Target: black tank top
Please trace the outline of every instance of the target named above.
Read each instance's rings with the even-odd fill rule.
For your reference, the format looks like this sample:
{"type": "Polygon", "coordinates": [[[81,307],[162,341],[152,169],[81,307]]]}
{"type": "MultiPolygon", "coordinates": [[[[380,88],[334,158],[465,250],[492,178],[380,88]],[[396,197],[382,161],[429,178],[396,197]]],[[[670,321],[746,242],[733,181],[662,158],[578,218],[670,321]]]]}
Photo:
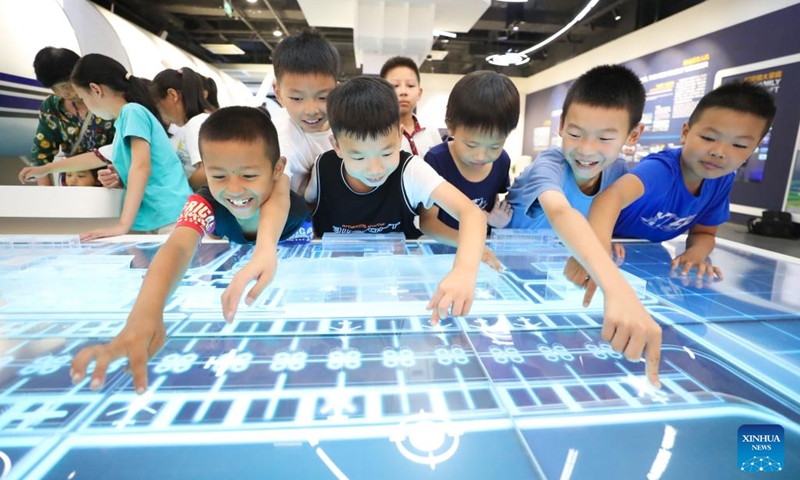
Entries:
{"type": "Polygon", "coordinates": [[[369,233],[384,233],[399,232],[404,233],[407,239],[415,239],[421,237],[421,232],[413,225],[414,217],[418,215],[418,206],[410,205],[403,186],[403,173],[412,157],[410,153],[401,151],[399,166],[386,180],[383,184],[369,192],[362,194],[354,192],[347,184],[344,175],[343,161],[333,149],[316,158],[316,178],[318,191],[317,206],[313,213],[314,234],[318,237],[327,232],[342,233],[360,232],[369,233]]]}

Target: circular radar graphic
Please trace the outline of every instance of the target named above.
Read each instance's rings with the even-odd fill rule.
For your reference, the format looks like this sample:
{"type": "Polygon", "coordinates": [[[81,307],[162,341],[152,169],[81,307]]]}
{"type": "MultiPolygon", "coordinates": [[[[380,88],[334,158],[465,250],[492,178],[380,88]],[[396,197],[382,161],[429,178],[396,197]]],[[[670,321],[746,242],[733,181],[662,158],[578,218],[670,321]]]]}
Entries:
{"type": "Polygon", "coordinates": [[[459,446],[459,438],[462,433],[449,420],[441,418],[433,414],[421,410],[418,414],[411,415],[403,420],[395,429],[389,439],[395,443],[401,454],[412,462],[429,466],[433,471],[439,463],[443,463],[454,455],[459,446]]]}

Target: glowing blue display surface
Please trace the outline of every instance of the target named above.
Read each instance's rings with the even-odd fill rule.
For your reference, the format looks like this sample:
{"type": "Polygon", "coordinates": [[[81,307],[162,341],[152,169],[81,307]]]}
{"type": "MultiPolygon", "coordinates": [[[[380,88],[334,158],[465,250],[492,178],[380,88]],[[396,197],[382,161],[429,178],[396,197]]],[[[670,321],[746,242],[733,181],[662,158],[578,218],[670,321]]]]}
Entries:
{"type": "MultiPolygon", "coordinates": [[[[233,325],[223,322],[218,298],[236,270],[249,259],[249,248],[204,243],[165,311],[168,343],[149,363],[149,391],[137,397],[123,360],[113,363],[104,389],[90,392],[87,381],[72,385],[68,374],[71,357],[83,347],[110,339],[121,329],[159,242],[79,245],[71,237],[0,237],[0,479],[280,478],[303,479],[624,479],[749,478],[754,474],[737,464],[737,430],[744,424],[780,424],[785,430],[784,478],[800,478],[800,267],[795,259],[769,256],[723,241],[711,256],[724,273],[724,281],[705,283],[669,274],[669,260],[682,243],[627,244],[624,271],[664,330],[660,390],[650,389],[644,378],[644,364],[627,361],[601,339],[602,298],[582,309],[582,294],[558,277],[568,252],[545,237],[497,239],[493,246],[505,269],[501,274],[481,268],[472,314],[430,326],[425,307],[440,277],[451,267],[453,249],[425,242],[377,248],[314,244],[281,246],[277,278],[251,307],[242,306],[233,325]]],[[[777,468],[765,452],[755,452],[757,464],[777,468]]]]}

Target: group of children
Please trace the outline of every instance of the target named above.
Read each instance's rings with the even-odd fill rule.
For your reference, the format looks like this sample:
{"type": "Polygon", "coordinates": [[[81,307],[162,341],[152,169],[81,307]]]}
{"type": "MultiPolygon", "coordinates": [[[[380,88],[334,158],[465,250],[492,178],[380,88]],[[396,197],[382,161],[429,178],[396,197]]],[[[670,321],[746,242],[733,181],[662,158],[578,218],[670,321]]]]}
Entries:
{"type": "MultiPolygon", "coordinates": [[[[484,258],[487,227],[552,228],[573,255],[564,272],[570,280],[587,289],[587,306],[596,285],[604,290],[603,338],[633,361],[646,354],[648,380],[657,385],[662,330],[645,309],[611,258],[611,235],[662,241],[689,231],[686,251],[672,262],[685,271],[696,267],[698,276],[720,274],[705,261],[713,246],[716,226],[728,219],[728,197],[734,172],[754,150],[768,130],[775,113],[775,103],[762,87],[744,83],[726,84],[705,96],[683,129],[682,147],[646,157],[629,173],[620,152],[624,145],[634,145],[641,134],[645,92],[638,77],[623,66],[599,66],[583,74],[571,87],[564,102],[559,129],[563,146],[545,151],[509,186],[509,159],[502,146],[519,118],[519,93],[508,77],[492,72],[474,72],[461,79],[450,94],[445,121],[450,139],[436,144],[412,112],[422,93],[417,65],[398,58],[388,61],[379,78],[362,76],[338,85],[338,53],[325,39],[311,32],[284,39],[273,54],[276,96],[285,107],[285,116],[273,120],[262,110],[246,107],[226,107],[213,112],[200,127],[198,144],[208,184],[186,200],[172,234],[154,259],[124,330],[108,344],[84,348],[72,362],[73,381],[83,380],[89,361],[97,361],[91,382],[92,389],[101,386],[110,360],[128,356],[137,393],[146,389],[146,362],[164,343],[163,307],[188,266],[202,236],[210,233],[239,243],[255,242],[252,260],[237,273],[222,297],[223,315],[230,323],[247,285],[256,280],[244,302],[250,304],[273,277],[277,263],[276,244],[307,226],[309,203],[315,236],[330,232],[404,233],[410,239],[422,234],[457,247],[453,268],[440,282],[428,306],[433,322],[450,315],[466,315],[471,308],[479,262],[484,258]]],[[[105,78],[85,79],[77,67],[72,82],[89,107],[103,118],[117,118],[118,134],[130,151],[147,132],[125,133],[125,90],[105,78]],[[114,102],[103,100],[110,89],[114,102]]],[[[125,202],[144,204],[140,191],[132,201],[130,188],[125,202]]],[[[126,156],[115,145],[114,164],[126,156]]]]}

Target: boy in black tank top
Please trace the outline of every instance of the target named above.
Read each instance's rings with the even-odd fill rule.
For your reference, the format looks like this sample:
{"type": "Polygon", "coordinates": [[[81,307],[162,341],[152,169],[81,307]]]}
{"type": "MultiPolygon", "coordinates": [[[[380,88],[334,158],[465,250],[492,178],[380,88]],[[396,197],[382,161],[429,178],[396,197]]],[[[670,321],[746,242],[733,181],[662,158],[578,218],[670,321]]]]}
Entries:
{"type": "MultiPolygon", "coordinates": [[[[472,304],[477,274],[485,243],[486,219],[482,212],[465,196],[442,178],[420,158],[400,152],[401,137],[399,107],[393,87],[383,79],[361,76],[340,85],[329,94],[327,101],[328,117],[333,136],[333,149],[317,158],[305,196],[306,201],[317,206],[312,210],[315,233],[321,235],[327,232],[364,232],[375,233],[404,232],[409,239],[420,235],[412,225],[420,207],[429,208],[436,205],[460,221],[456,258],[451,272],[442,279],[427,308],[432,310],[432,323],[451,314],[457,316],[467,314],[472,304]]],[[[423,222],[420,227],[425,234],[427,225],[423,222]]]]}

